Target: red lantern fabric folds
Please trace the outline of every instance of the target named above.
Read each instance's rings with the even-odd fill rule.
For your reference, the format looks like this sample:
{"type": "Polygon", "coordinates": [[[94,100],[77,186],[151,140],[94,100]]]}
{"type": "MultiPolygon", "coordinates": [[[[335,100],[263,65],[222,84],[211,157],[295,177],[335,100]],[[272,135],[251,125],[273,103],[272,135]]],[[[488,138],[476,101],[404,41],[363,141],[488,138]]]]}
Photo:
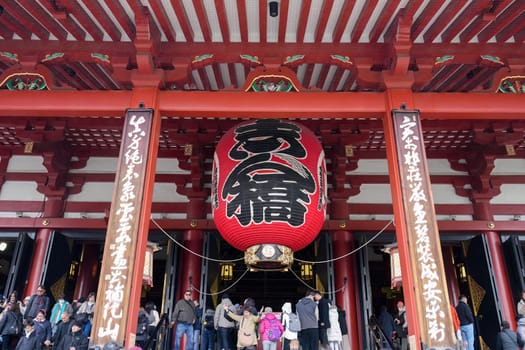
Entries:
{"type": "Polygon", "coordinates": [[[212,207],[216,226],[224,239],[237,249],[244,250],[251,246],[259,244],[281,244],[289,247],[294,251],[300,250],[313,241],[318,234],[324,222],[326,213],[326,170],[325,155],[320,143],[312,132],[298,123],[287,121],[268,119],[261,119],[240,124],[227,132],[221,139],[215,151],[212,178],[212,207]]]}

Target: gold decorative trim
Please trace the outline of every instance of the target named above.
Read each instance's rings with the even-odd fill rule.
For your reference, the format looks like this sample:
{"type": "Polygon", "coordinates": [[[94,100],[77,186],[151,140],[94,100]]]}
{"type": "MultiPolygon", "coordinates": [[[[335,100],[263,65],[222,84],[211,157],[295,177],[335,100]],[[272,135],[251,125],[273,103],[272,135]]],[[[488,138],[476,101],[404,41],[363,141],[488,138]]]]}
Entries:
{"type": "Polygon", "coordinates": [[[246,249],[245,254],[245,263],[251,270],[268,269],[287,269],[293,264],[293,251],[288,246],[273,244],[261,244],[259,245],[254,245],[246,249]]]}
{"type": "Polygon", "coordinates": [[[253,78],[248,85],[249,86],[245,89],[245,93],[252,89],[252,85],[257,81],[263,79],[272,78],[276,78],[285,79],[292,84],[293,89],[297,92],[300,91],[289,76],[283,75],[277,75],[272,74],[268,75],[259,75],[253,78]]]}
{"type": "Polygon", "coordinates": [[[485,290],[482,286],[477,283],[477,281],[470,276],[468,276],[468,282],[471,293],[471,297],[473,308],[474,315],[477,316],[481,304],[486,294],[485,290]]]}
{"type": "Polygon", "coordinates": [[[1,82],[0,83],[0,88],[4,86],[11,78],[19,76],[23,77],[24,76],[34,76],[43,80],[46,88],[49,89],[49,86],[47,82],[45,77],[41,74],[37,73],[25,72],[18,72],[9,75],[1,82]]]}

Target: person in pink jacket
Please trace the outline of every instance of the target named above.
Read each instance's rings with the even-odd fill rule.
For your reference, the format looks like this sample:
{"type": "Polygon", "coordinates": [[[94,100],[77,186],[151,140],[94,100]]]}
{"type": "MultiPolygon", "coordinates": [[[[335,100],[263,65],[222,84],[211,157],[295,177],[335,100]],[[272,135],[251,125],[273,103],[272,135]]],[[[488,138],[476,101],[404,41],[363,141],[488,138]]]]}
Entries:
{"type": "Polygon", "coordinates": [[[259,333],[263,343],[263,350],[276,350],[278,341],[281,339],[284,333],[284,328],[282,324],[278,318],[273,313],[271,307],[266,307],[264,310],[265,317],[261,321],[259,327],[259,333]]]}

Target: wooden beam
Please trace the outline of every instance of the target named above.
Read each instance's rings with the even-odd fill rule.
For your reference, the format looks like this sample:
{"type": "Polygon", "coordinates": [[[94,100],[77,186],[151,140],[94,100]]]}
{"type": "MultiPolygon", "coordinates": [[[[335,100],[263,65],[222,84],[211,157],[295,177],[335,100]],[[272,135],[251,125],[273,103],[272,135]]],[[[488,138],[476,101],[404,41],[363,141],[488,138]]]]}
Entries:
{"type": "Polygon", "coordinates": [[[138,106],[130,106],[130,102],[132,94],[132,91],[9,91],[5,90],[0,92],[0,104],[2,107],[0,113],[0,117],[34,116],[43,117],[69,117],[88,116],[123,117],[125,109],[138,106]]]}
{"type": "MultiPolygon", "coordinates": [[[[159,106],[162,116],[220,118],[228,117],[235,118],[274,118],[278,117],[289,118],[325,118],[329,119],[348,118],[381,118],[385,110],[384,93],[333,93],[315,92],[293,93],[264,93],[160,91],[159,96],[159,106]]],[[[41,117],[74,117],[85,116],[122,117],[126,108],[134,108],[130,105],[132,91],[0,91],[0,117],[36,116],[41,117]]],[[[423,119],[489,119],[494,120],[525,119],[523,95],[517,94],[414,93],[414,107],[420,110],[423,119]]]]}
{"type": "MultiPolygon", "coordinates": [[[[89,230],[106,230],[107,224],[105,219],[95,219],[49,218],[0,218],[0,229],[35,229],[44,228],[64,230],[72,229],[89,230]]],[[[494,230],[508,234],[515,234],[522,235],[525,231],[525,221],[486,221],[482,220],[466,221],[450,221],[438,221],[439,230],[441,235],[455,234],[468,232],[470,234],[480,234],[486,232],[490,223],[495,225],[494,230]]],[[[327,220],[323,226],[322,230],[340,230],[340,225],[345,224],[347,228],[355,232],[365,233],[369,232],[376,233],[387,225],[389,221],[385,220],[327,220]]],[[[186,230],[191,228],[196,224],[199,229],[206,230],[212,230],[216,229],[213,220],[202,219],[198,220],[174,219],[158,219],[154,220],[166,231],[181,230],[186,230]]],[[[152,222],[150,222],[150,230],[158,230],[158,227],[152,222]]],[[[387,232],[393,232],[393,228],[389,227],[387,232]]]]}
{"type": "MultiPolygon", "coordinates": [[[[383,61],[390,44],[386,43],[282,43],[248,43],[244,41],[227,43],[165,42],[159,43],[158,57],[161,62],[165,58],[170,60],[181,59],[187,61],[193,57],[207,53],[213,54],[216,63],[239,62],[239,54],[246,53],[263,58],[268,57],[276,57],[276,51],[281,58],[297,54],[305,54],[305,63],[318,63],[325,62],[327,58],[327,53],[349,55],[354,59],[361,58],[370,61],[383,61]]],[[[69,60],[79,59],[84,60],[94,52],[106,53],[113,62],[120,59],[126,60],[136,54],[133,42],[84,42],[80,45],[74,41],[42,40],[25,41],[8,39],[1,42],[3,51],[16,52],[19,56],[38,55],[44,56],[46,52],[63,52],[69,60]]],[[[494,54],[507,59],[514,59],[525,60],[525,51],[520,43],[493,43],[412,43],[411,56],[414,60],[433,58],[446,55],[454,55],[456,63],[465,63],[478,64],[480,53],[494,54]]],[[[302,39],[298,26],[298,41],[302,39]]]]}
{"type": "Polygon", "coordinates": [[[501,120],[518,119],[525,120],[525,114],[524,110],[525,102],[523,95],[517,94],[476,94],[454,93],[424,93],[420,94],[414,94],[414,104],[421,112],[422,119],[497,119],[501,120]]]}

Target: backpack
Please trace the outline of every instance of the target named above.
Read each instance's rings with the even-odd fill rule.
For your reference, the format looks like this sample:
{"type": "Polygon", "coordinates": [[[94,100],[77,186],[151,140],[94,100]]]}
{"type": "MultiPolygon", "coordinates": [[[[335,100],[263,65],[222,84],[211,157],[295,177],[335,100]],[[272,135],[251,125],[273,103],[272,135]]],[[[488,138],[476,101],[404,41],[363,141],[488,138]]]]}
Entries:
{"type": "Polygon", "coordinates": [[[150,323],[149,320],[148,316],[143,312],[139,312],[139,316],[137,326],[137,333],[136,331],[137,336],[141,336],[146,334],[148,329],[149,323],[150,323]]]}
{"type": "Polygon", "coordinates": [[[289,317],[289,321],[287,327],[288,330],[293,332],[297,332],[301,331],[301,325],[300,320],[297,314],[298,313],[290,313],[286,315],[290,316],[289,317]]]}
{"type": "Polygon", "coordinates": [[[18,336],[22,334],[23,328],[22,321],[22,317],[18,317],[14,312],[8,312],[5,317],[7,318],[5,324],[4,329],[2,333],[8,335],[13,335],[18,336]]]}
{"type": "Polygon", "coordinates": [[[212,315],[206,315],[204,319],[204,326],[206,329],[210,329],[210,330],[214,329],[214,316],[212,315]]]}
{"type": "Polygon", "coordinates": [[[278,341],[281,337],[281,330],[279,326],[279,321],[276,319],[273,319],[269,320],[269,328],[267,331],[268,339],[271,341],[278,341]]]}

